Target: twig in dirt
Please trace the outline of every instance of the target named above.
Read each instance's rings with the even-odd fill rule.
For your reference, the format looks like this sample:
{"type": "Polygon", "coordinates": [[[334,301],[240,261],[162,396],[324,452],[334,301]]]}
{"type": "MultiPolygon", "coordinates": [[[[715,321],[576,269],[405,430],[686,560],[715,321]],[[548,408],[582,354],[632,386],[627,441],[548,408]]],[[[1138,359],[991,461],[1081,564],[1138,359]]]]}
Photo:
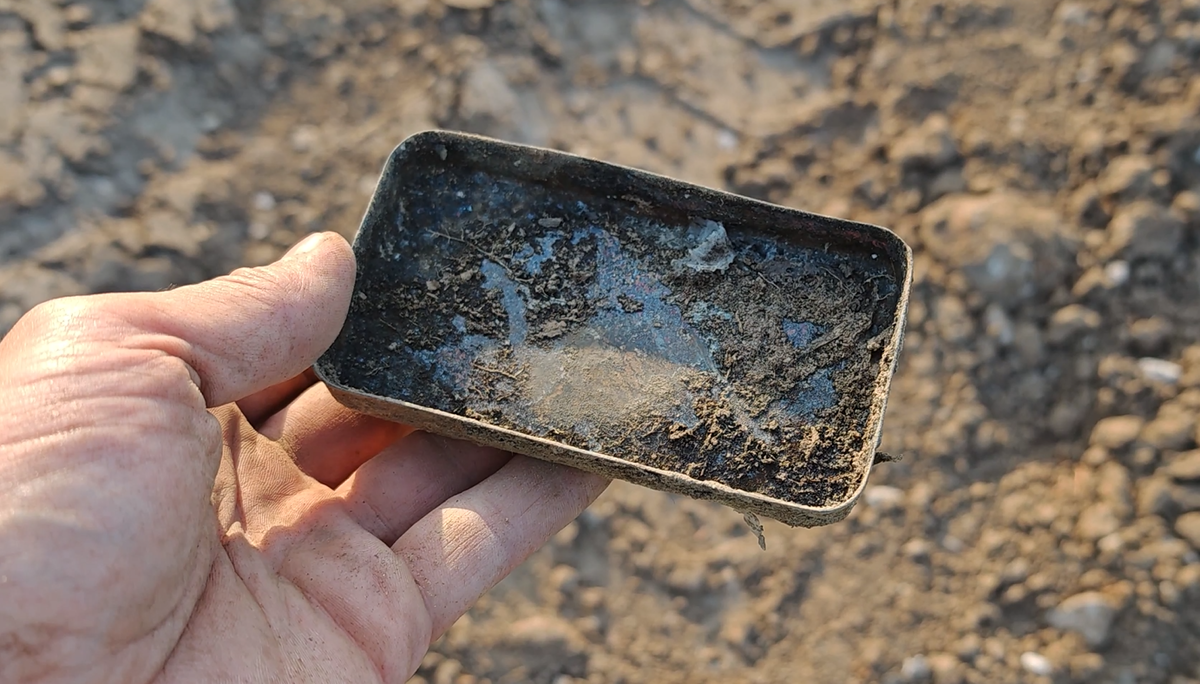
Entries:
{"type": "Polygon", "coordinates": [[[488,251],[469,241],[462,237],[458,237],[445,233],[440,232],[432,229],[430,233],[435,236],[444,238],[464,245],[474,250],[480,254],[492,260],[499,266],[504,269],[509,278],[517,282],[526,283],[534,282],[531,279],[524,279],[517,276],[506,262],[506,260],[501,258],[492,252],[488,251]]]}
{"type": "Polygon", "coordinates": [[[515,381],[521,380],[518,376],[501,369],[485,366],[481,364],[473,363],[472,367],[477,370],[484,372],[500,375],[511,379],[515,381]]]}

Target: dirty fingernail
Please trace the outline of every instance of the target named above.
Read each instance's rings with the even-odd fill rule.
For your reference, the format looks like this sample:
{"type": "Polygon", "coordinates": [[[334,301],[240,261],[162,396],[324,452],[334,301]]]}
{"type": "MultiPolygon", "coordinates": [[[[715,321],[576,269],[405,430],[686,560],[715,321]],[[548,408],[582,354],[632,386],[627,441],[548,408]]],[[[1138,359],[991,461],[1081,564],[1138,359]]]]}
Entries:
{"type": "Polygon", "coordinates": [[[292,247],[284,256],[284,258],[291,258],[302,255],[313,250],[324,240],[324,233],[314,233],[292,247]]]}

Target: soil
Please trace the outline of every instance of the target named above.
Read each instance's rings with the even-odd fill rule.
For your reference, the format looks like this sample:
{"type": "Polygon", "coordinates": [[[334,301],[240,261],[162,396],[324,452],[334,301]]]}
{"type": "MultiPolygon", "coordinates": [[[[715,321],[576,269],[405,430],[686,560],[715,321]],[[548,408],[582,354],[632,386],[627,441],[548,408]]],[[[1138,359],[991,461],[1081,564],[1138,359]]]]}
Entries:
{"type": "MultiPolygon", "coordinates": [[[[377,227],[360,237],[361,276],[347,329],[330,352],[332,371],[341,384],[372,395],[395,398],[625,460],[811,507],[837,508],[856,493],[873,455],[873,407],[891,366],[884,349],[893,336],[904,264],[888,251],[846,241],[853,230],[826,227],[824,219],[780,212],[771,225],[714,197],[708,212],[722,211],[745,224],[726,223],[620,191],[606,174],[621,172],[601,167],[588,183],[539,181],[534,158],[499,160],[458,140],[446,161],[447,144],[412,142],[381,198],[377,227]]],[[[664,193],[678,197],[700,195],[699,188],[670,187],[664,193]]],[[[554,176],[580,178],[586,166],[554,176]]]]}
{"type": "Polygon", "coordinates": [[[735,510],[620,483],[481,602],[439,642],[416,676],[432,684],[620,682],[1068,682],[1186,684],[1200,681],[1200,489],[1195,425],[1200,404],[1200,124],[1200,9],[1193,0],[856,0],[850,1],[610,0],[83,0],[67,3],[0,0],[0,331],[37,302],[62,295],[118,289],[158,289],[269,261],[309,231],[355,233],[387,153],[411,133],[438,126],[561,148],[784,204],[893,228],[915,249],[914,285],[906,338],[886,416],[882,449],[905,458],[874,469],[860,504],[845,522],[808,531],[765,521],[765,553],[735,510]]]}

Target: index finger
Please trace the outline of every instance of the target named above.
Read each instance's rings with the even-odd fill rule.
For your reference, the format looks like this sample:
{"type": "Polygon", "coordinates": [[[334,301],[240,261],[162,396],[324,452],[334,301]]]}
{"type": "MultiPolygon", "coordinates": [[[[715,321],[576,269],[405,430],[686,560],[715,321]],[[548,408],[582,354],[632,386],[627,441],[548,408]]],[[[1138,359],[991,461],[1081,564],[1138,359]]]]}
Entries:
{"type": "Polygon", "coordinates": [[[439,636],[485,593],[577,516],[603,492],[609,481],[600,476],[518,455],[493,476],[439,506],[410,528],[391,548],[406,563],[424,597],[432,626],[431,641],[439,636]]]}

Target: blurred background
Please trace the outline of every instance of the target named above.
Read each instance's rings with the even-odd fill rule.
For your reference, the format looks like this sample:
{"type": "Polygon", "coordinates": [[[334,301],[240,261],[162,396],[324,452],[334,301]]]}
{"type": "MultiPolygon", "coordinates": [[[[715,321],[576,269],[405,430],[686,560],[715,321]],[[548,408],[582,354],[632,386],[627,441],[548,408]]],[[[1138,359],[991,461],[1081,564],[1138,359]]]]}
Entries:
{"type": "Polygon", "coordinates": [[[271,261],[309,231],[355,232],[385,157],[407,134],[433,127],[462,129],[604,158],[783,204],[892,227],[914,247],[917,262],[909,331],[885,426],[884,449],[905,459],[876,469],[863,501],[846,522],[811,531],[767,523],[765,553],[734,511],[620,484],[493,592],[438,643],[414,680],[431,684],[713,682],[1090,682],[1200,683],[1200,452],[1196,449],[1200,380],[1200,1],[1188,0],[0,0],[0,333],[40,300],[69,294],[168,287],[271,261]]]}

